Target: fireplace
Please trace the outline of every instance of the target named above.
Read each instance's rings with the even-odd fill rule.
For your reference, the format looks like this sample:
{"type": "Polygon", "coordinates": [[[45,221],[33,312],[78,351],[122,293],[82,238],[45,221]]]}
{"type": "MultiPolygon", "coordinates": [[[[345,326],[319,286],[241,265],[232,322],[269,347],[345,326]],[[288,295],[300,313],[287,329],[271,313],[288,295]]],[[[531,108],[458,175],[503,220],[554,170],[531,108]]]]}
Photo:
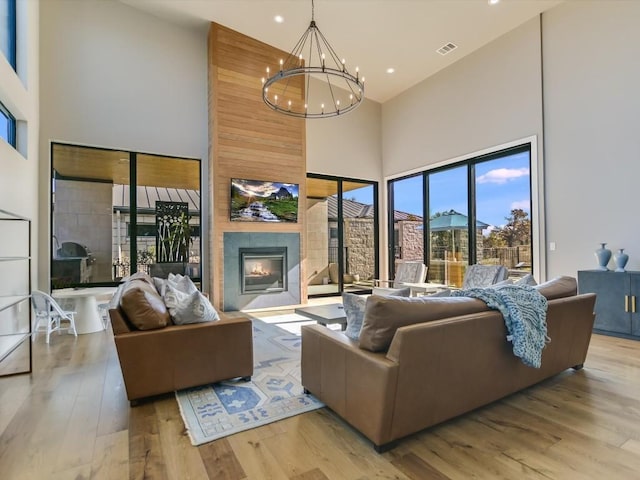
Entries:
{"type": "Polygon", "coordinates": [[[300,233],[278,232],[224,232],[223,238],[224,250],[223,279],[223,302],[221,306],[223,311],[237,311],[245,309],[254,309],[296,305],[301,304],[300,245],[300,233]],[[262,263],[256,266],[256,273],[251,273],[255,267],[244,269],[247,262],[262,263]],[[267,277],[263,274],[268,271],[270,275],[278,273],[283,279],[267,277]],[[261,278],[255,275],[262,273],[261,278]]]}
{"type": "Polygon", "coordinates": [[[287,247],[269,247],[267,248],[239,248],[240,268],[241,294],[272,293],[287,292],[287,247]]]}

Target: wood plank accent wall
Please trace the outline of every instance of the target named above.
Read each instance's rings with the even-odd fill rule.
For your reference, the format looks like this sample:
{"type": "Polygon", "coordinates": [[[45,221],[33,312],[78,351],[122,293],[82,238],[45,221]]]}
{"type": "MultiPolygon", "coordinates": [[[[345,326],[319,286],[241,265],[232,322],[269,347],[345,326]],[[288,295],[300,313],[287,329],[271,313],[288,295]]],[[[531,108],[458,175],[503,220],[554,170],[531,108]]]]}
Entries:
{"type": "MultiPolygon", "coordinates": [[[[210,270],[210,297],[217,308],[221,308],[224,282],[223,239],[224,232],[296,232],[300,234],[301,246],[301,298],[306,301],[305,241],[306,155],[306,129],[304,120],[274,112],[263,103],[261,78],[266,76],[266,67],[270,66],[272,73],[287,53],[213,22],[209,31],[208,61],[209,71],[209,184],[213,231],[211,236],[210,253],[213,264],[210,270]],[[299,184],[299,202],[298,223],[230,222],[230,182],[231,178],[273,181],[299,184]]],[[[302,95],[303,84],[298,88],[302,95]]]]}

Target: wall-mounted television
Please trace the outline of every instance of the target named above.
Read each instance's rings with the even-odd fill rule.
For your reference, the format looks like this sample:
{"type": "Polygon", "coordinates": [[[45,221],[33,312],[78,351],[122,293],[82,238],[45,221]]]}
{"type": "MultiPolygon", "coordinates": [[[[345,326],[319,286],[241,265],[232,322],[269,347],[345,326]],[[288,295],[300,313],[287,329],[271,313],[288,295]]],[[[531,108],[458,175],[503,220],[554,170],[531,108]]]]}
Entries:
{"type": "Polygon", "coordinates": [[[231,186],[230,217],[231,221],[252,222],[297,222],[299,188],[298,184],[231,178],[231,186]]]}

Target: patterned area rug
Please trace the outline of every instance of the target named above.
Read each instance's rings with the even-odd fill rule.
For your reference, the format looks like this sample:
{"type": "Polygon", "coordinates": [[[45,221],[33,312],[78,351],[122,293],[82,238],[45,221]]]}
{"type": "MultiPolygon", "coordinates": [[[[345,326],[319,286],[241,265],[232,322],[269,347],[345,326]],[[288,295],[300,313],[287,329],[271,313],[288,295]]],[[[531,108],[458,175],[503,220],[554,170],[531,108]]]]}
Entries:
{"type": "Polygon", "coordinates": [[[235,381],[227,381],[176,392],[176,396],[184,422],[193,445],[200,445],[235,433],[254,428],[286,418],[323,407],[324,405],[312,396],[304,393],[300,380],[301,338],[278,327],[253,318],[254,362],[254,374],[251,382],[235,381]]]}

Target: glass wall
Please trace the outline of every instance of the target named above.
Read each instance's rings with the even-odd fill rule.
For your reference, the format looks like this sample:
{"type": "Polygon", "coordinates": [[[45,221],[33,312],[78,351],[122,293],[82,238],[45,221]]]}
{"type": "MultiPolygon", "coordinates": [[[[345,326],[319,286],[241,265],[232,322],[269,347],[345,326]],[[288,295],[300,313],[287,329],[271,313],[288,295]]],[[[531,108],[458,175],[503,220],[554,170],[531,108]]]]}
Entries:
{"type": "Polygon", "coordinates": [[[428,260],[430,281],[443,284],[461,286],[464,272],[466,267],[469,263],[468,192],[467,177],[467,166],[461,166],[430,173],[427,177],[429,194],[428,198],[429,214],[426,227],[429,232],[429,256],[428,260]]]}
{"type": "Polygon", "coordinates": [[[390,272],[395,273],[399,261],[424,261],[424,231],[423,218],[425,206],[424,193],[424,179],[422,173],[408,177],[395,180],[389,184],[389,211],[394,213],[389,217],[391,222],[389,231],[394,232],[390,236],[390,247],[389,257],[391,261],[390,272]]]}
{"type": "Polygon", "coordinates": [[[52,144],[52,195],[51,288],[56,288],[92,284],[112,284],[137,271],[142,271],[165,278],[169,272],[189,274],[195,281],[200,279],[200,162],[196,160],[61,144],[52,144]],[[162,244],[172,255],[159,256],[162,244]],[[167,208],[177,214],[168,215],[167,208]]]}
{"type": "Polygon", "coordinates": [[[378,258],[377,183],[368,181],[309,174],[307,180],[306,216],[307,240],[307,290],[309,296],[337,295],[343,291],[358,292],[369,291],[377,272],[378,258]]]}
{"type": "Polygon", "coordinates": [[[389,275],[393,277],[396,261],[423,259],[428,267],[427,281],[460,287],[467,265],[478,263],[505,265],[513,278],[532,272],[532,250],[530,146],[524,145],[431,170],[389,181],[389,224],[390,256],[393,260],[389,267],[389,275]],[[425,239],[421,233],[426,230],[428,234],[425,239]]]}

